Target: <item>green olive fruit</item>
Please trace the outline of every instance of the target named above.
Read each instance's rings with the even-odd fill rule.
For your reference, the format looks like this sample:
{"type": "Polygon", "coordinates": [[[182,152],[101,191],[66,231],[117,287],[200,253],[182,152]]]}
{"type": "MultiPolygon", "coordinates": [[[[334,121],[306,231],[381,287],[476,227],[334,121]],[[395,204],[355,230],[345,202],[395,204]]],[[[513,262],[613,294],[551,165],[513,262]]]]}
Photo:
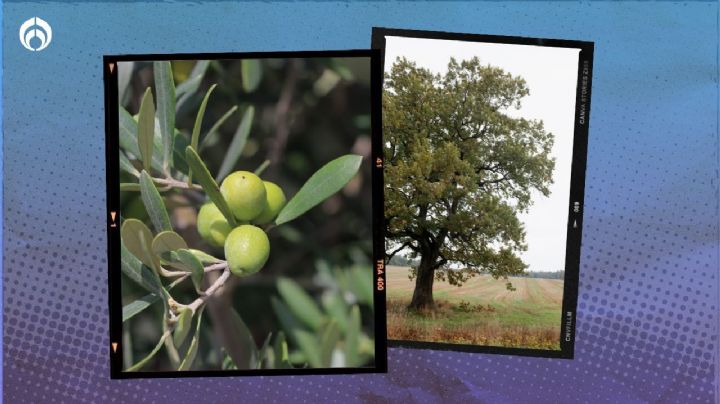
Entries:
{"type": "Polygon", "coordinates": [[[274,183],[267,181],[263,181],[266,191],[266,198],[267,204],[265,208],[262,212],[253,222],[260,225],[268,224],[274,220],[285,205],[286,203],[286,198],[281,188],[274,183]]]}
{"type": "Polygon", "coordinates": [[[261,179],[256,175],[247,171],[236,171],[224,179],[221,185],[220,189],[232,212],[237,219],[243,221],[250,221],[256,218],[265,209],[266,201],[266,192],[265,187],[261,179]]]}
{"type": "Polygon", "coordinates": [[[237,276],[246,276],[257,272],[263,267],[269,257],[270,249],[270,245],[269,240],[266,234],[261,228],[251,225],[241,225],[232,230],[225,241],[225,256],[232,273],[237,276]]]}
{"type": "Polygon", "coordinates": [[[204,240],[213,246],[218,247],[223,247],[228,234],[229,234],[232,229],[222,213],[220,211],[213,203],[207,203],[200,208],[197,219],[197,225],[198,231],[204,240]]]}

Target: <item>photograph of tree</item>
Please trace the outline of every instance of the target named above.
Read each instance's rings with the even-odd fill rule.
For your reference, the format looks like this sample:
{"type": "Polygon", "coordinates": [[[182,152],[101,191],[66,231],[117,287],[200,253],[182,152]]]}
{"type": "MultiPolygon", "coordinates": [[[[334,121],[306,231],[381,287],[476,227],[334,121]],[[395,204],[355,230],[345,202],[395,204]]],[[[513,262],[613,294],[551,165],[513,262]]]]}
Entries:
{"type": "Polygon", "coordinates": [[[120,189],[117,215],[120,283],[110,288],[119,288],[122,304],[122,339],[116,343],[122,355],[122,372],[233,371],[276,370],[283,372],[329,368],[375,368],[376,360],[372,257],[371,142],[371,57],[367,56],[270,57],[249,59],[130,61],[117,61],[117,102],[113,114],[119,114],[119,183],[109,184],[120,189]]]}
{"type": "Polygon", "coordinates": [[[388,340],[551,350],[560,350],[563,292],[579,55],[580,49],[396,36],[385,36],[383,100],[383,125],[387,283],[388,340]]]}

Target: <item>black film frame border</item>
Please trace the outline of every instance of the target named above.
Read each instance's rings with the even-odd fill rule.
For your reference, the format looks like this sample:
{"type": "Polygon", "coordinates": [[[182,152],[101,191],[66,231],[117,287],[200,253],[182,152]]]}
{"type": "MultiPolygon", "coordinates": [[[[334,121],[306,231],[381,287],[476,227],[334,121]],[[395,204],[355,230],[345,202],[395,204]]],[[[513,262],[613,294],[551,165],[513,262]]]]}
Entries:
{"type": "Polygon", "coordinates": [[[388,347],[443,350],[463,352],[511,355],[552,358],[573,359],[574,353],[579,274],[586,170],[594,46],[594,42],[571,40],[477,34],[373,27],[371,48],[381,50],[381,61],[384,67],[386,36],[426,39],[453,40],[459,41],[541,46],[579,49],[572,164],[571,165],[570,198],[568,205],[567,238],[566,243],[565,274],[560,327],[560,350],[520,348],[472,345],[388,339],[388,347]],[[577,202],[578,210],[574,210],[577,202]]]}
{"type": "Polygon", "coordinates": [[[387,373],[387,353],[384,275],[376,270],[375,262],[384,262],[384,220],[383,175],[382,164],[377,165],[376,161],[382,161],[381,106],[382,76],[381,51],[372,49],[347,50],[255,52],[148,54],[104,55],[103,60],[105,123],[106,190],[107,196],[106,207],[108,246],[108,287],[110,354],[110,379],[213,377],[303,375],[319,375],[387,373]],[[120,197],[119,160],[118,75],[117,63],[133,61],[214,60],[266,59],[277,58],[327,58],[331,57],[366,57],[370,59],[371,71],[371,151],[372,195],[373,270],[375,351],[374,367],[274,369],[218,370],[172,371],[155,372],[149,371],[123,372],[122,315],[119,202],[120,197]]]}

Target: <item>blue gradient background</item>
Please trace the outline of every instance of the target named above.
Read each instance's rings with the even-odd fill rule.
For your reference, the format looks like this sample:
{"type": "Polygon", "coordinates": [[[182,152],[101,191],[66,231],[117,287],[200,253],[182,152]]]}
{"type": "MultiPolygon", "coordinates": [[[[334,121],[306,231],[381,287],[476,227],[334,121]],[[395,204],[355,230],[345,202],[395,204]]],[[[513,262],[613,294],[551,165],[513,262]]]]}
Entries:
{"type": "Polygon", "coordinates": [[[534,402],[717,402],[719,304],[718,129],[718,3],[522,3],[289,2],[101,3],[14,2],[3,5],[3,37],[4,219],[3,223],[4,397],[7,403],[199,402],[358,401],[534,402]],[[388,375],[173,379],[109,381],[102,54],[344,49],[369,47],[372,26],[587,40],[596,43],[575,360],[558,360],[391,348],[388,375]],[[19,44],[17,30],[24,20],[36,15],[51,23],[54,33],[53,43],[41,53],[28,52],[19,44]]]}

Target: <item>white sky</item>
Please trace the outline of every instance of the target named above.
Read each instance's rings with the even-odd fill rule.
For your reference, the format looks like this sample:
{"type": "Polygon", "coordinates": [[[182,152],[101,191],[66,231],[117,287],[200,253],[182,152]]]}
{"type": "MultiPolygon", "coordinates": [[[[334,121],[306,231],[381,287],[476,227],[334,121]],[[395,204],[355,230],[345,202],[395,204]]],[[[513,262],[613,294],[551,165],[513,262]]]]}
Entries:
{"type": "Polygon", "coordinates": [[[531,94],[523,98],[521,109],[508,111],[508,115],[542,120],[547,131],[552,132],[556,140],[551,153],[556,160],[550,197],[545,197],[537,191],[533,195],[533,204],[527,213],[519,217],[525,225],[528,250],[520,255],[531,271],[552,271],[564,269],[572,155],[575,103],[579,49],[444,40],[396,37],[387,36],[386,40],[385,59],[386,72],[398,56],[402,56],[435,73],[445,73],[451,56],[461,61],[477,56],[483,64],[490,64],[501,68],[510,73],[524,78],[531,94]]]}

